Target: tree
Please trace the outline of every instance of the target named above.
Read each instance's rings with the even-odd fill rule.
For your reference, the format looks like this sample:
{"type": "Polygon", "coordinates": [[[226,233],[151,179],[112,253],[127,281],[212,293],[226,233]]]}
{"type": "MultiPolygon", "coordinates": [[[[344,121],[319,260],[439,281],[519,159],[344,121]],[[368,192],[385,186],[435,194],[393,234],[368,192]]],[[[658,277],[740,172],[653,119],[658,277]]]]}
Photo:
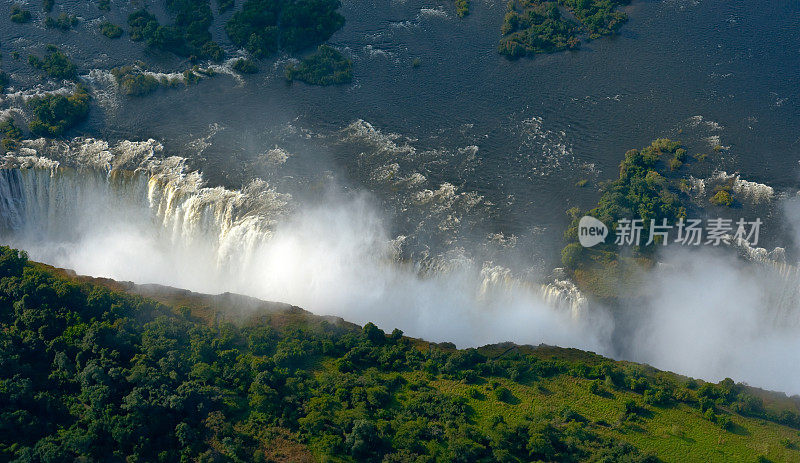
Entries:
{"type": "Polygon", "coordinates": [[[357,459],[366,459],[378,452],[382,446],[382,444],[377,427],[371,422],[363,419],[354,421],[352,431],[346,436],[345,445],[349,450],[351,455],[357,459]]]}
{"type": "Polygon", "coordinates": [[[385,333],[375,325],[369,321],[362,329],[364,336],[371,344],[376,345],[380,345],[386,342],[386,338],[385,333]]]}

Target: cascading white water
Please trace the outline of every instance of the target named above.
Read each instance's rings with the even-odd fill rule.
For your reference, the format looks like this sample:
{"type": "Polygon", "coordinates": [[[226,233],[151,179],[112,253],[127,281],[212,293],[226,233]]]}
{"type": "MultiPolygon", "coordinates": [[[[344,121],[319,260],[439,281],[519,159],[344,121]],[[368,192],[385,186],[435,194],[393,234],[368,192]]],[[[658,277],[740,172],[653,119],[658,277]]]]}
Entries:
{"type": "Polygon", "coordinates": [[[204,249],[218,268],[238,260],[257,242],[268,239],[277,218],[283,214],[289,197],[276,192],[263,182],[255,181],[240,191],[203,187],[200,175],[195,172],[187,172],[182,158],[156,159],[149,155],[138,157],[128,143],[109,148],[91,141],[81,145],[83,158],[90,157],[97,163],[80,169],[60,167],[58,162],[30,156],[23,158],[7,157],[0,181],[0,212],[5,235],[12,235],[29,244],[36,242],[72,242],[92,233],[91,227],[123,223],[145,229],[168,246],[187,249],[204,249]],[[133,170],[118,170],[108,161],[120,161],[134,166],[133,170]],[[87,147],[95,148],[91,154],[87,147]]]}
{"type": "MultiPolygon", "coordinates": [[[[654,364],[659,367],[716,380],[726,376],[793,392],[800,391],[800,375],[767,361],[778,355],[788,364],[796,362],[799,303],[795,267],[758,264],[765,274],[728,255],[726,260],[705,252],[678,256],[649,271],[649,300],[642,303],[631,331],[629,352],[612,351],[613,319],[601,307],[591,305],[570,281],[559,277],[542,286],[538,277],[522,278],[501,264],[476,261],[461,247],[434,255],[426,261],[410,263],[398,259],[405,238],[390,236],[382,215],[368,196],[331,193],[321,204],[299,204],[259,180],[239,190],[206,187],[200,174],[186,168],[184,159],[164,156],[158,142],[122,142],[112,146],[99,140],[81,139],[66,143],[41,140],[27,141],[19,151],[0,159],[0,237],[3,242],[29,251],[32,258],[87,274],[146,283],[153,282],[209,293],[228,291],[302,306],[316,313],[338,315],[360,324],[371,320],[386,329],[400,328],[408,334],[434,341],[453,341],[464,347],[496,342],[543,343],[589,349],[654,364]]],[[[774,260],[778,254],[745,249],[750,261],[774,260]]]]}
{"type": "Polygon", "coordinates": [[[24,149],[3,158],[0,180],[2,225],[0,238],[30,252],[32,258],[92,275],[172,285],[204,292],[230,291],[300,305],[318,313],[336,314],[357,322],[375,321],[389,330],[396,326],[413,335],[471,345],[503,340],[575,345],[602,350],[602,331],[584,332],[590,317],[580,317],[576,308],[585,303],[576,289],[517,280],[505,267],[474,264],[465,254],[455,258],[443,257],[441,265],[416,265],[397,261],[397,248],[403,240],[390,238],[378,211],[366,197],[331,197],[327,203],[300,207],[262,181],[255,181],[240,190],[205,187],[200,173],[188,170],[182,158],[164,157],[157,142],[123,142],[113,146],[99,140],[81,139],[66,143],[39,141],[27,142],[24,149]]]}
{"type": "Polygon", "coordinates": [[[19,170],[4,169],[0,171],[0,229],[11,230],[19,230],[24,224],[22,199],[23,195],[20,189],[22,182],[19,178],[19,170]]]}
{"type": "Polygon", "coordinates": [[[541,290],[541,294],[545,302],[556,307],[562,307],[568,309],[574,319],[578,319],[585,316],[588,305],[588,299],[584,296],[573,282],[566,280],[557,279],[552,282],[542,286],[541,290]]]}

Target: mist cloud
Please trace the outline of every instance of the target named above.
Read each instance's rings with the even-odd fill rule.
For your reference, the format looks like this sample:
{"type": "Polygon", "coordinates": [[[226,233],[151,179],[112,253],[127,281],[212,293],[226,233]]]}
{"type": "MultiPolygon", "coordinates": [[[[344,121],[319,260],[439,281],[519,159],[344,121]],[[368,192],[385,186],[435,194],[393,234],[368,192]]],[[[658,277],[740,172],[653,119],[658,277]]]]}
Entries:
{"type": "Polygon", "coordinates": [[[87,274],[143,283],[159,283],[206,293],[232,292],[298,305],[318,314],[331,314],[361,324],[371,321],[385,329],[400,328],[409,335],[433,341],[451,341],[462,347],[507,341],[575,347],[650,364],[656,367],[714,381],[725,377],[791,393],[800,393],[800,349],[797,272],[781,275],[769,267],[747,263],[719,249],[684,250],[667,248],[662,264],[648,272],[645,301],[613,315],[595,304],[578,313],[546,304],[536,278],[518,279],[501,262],[475,261],[469,249],[444,253],[430,270],[422,271],[414,263],[397,260],[397,241],[389,234],[390,224],[370,195],[331,191],[317,202],[297,204],[288,212],[270,213],[285,201],[263,185],[254,185],[247,193],[189,187],[175,191],[169,182],[149,182],[144,178],[114,183],[102,176],[42,173],[27,175],[26,227],[9,237],[11,244],[29,251],[32,258],[87,274]],[[257,200],[259,215],[245,212],[257,200]]]}
{"type": "Polygon", "coordinates": [[[631,358],[665,369],[713,381],[729,377],[757,386],[794,393],[800,392],[800,339],[796,317],[796,307],[781,307],[777,305],[783,298],[784,285],[780,284],[777,272],[768,268],[761,269],[734,256],[706,249],[697,252],[679,251],[668,252],[664,257],[664,264],[648,275],[648,297],[641,307],[629,354],[631,358]]]}

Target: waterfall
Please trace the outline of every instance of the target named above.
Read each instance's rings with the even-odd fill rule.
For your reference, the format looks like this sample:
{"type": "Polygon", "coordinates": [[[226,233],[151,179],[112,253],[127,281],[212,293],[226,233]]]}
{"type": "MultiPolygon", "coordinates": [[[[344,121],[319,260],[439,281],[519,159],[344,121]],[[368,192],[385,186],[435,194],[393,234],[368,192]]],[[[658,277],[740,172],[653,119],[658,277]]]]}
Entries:
{"type": "Polygon", "coordinates": [[[777,247],[770,251],[764,248],[754,247],[745,241],[734,241],[731,236],[731,246],[746,260],[755,264],[753,270],[757,278],[761,279],[765,299],[763,318],[783,328],[793,328],[800,327],[800,277],[800,270],[798,266],[786,262],[786,252],[784,248],[777,247]]]}
{"type": "Polygon", "coordinates": [[[570,345],[602,351],[611,323],[602,311],[584,311],[586,301],[572,284],[562,281],[543,286],[533,277],[521,277],[503,266],[479,262],[461,248],[435,252],[419,262],[403,262],[400,252],[404,237],[391,238],[381,211],[364,195],[333,195],[319,204],[295,204],[292,198],[258,179],[238,190],[206,186],[201,174],[188,168],[184,158],[163,156],[163,148],[155,141],[109,143],[91,138],[60,142],[43,140],[25,141],[22,149],[0,158],[0,240],[29,252],[31,258],[86,274],[145,283],[159,283],[207,293],[231,292],[304,306],[315,313],[337,315],[357,323],[372,321],[387,329],[397,327],[414,336],[475,346],[500,341],[570,345]]]}
{"type": "Polygon", "coordinates": [[[285,211],[290,196],[276,192],[264,181],[255,181],[240,190],[230,190],[220,187],[204,187],[201,174],[186,169],[184,158],[174,157],[161,158],[154,155],[162,149],[155,141],[136,143],[125,141],[114,146],[92,139],[79,139],[67,144],[38,140],[30,147],[3,158],[0,173],[0,236],[14,243],[29,245],[37,243],[68,243],[76,241],[93,227],[129,224],[152,234],[168,246],[190,250],[204,249],[210,253],[215,266],[219,268],[241,260],[256,243],[269,239],[272,228],[285,211]],[[37,156],[41,152],[51,155],[54,159],[37,156]]]}
{"type": "Polygon", "coordinates": [[[23,195],[21,189],[21,182],[19,170],[12,170],[4,169],[0,171],[0,230],[17,230],[23,227],[23,222],[24,210],[23,195]]]}
{"type": "MultiPolygon", "coordinates": [[[[162,156],[163,147],[153,140],[141,142],[122,141],[113,146],[102,140],[83,139],[61,142],[40,139],[26,142],[25,148],[0,159],[0,236],[22,247],[36,247],[35,243],[60,243],[64,248],[93,232],[92,228],[119,224],[149,235],[157,242],[174,252],[184,250],[178,257],[191,257],[225,272],[241,275],[247,274],[262,245],[269,242],[280,219],[286,217],[292,197],[277,192],[264,181],[254,181],[240,190],[204,186],[202,175],[187,168],[185,158],[162,156]]],[[[522,288],[535,293],[548,304],[579,319],[589,303],[574,284],[564,279],[557,279],[544,284],[519,280],[509,268],[483,263],[477,290],[478,298],[493,292],[506,292],[522,288]]],[[[461,250],[437,255],[415,266],[423,278],[433,278],[467,269],[476,264],[461,250]]],[[[386,259],[399,266],[398,239],[387,241],[386,259]]],[[[361,248],[381,247],[373,242],[365,242],[361,248]]]]}
{"type": "Polygon", "coordinates": [[[574,319],[579,319],[584,316],[588,305],[588,300],[580,291],[572,281],[559,279],[556,279],[552,282],[541,286],[541,295],[545,302],[552,306],[568,310],[574,319]]]}

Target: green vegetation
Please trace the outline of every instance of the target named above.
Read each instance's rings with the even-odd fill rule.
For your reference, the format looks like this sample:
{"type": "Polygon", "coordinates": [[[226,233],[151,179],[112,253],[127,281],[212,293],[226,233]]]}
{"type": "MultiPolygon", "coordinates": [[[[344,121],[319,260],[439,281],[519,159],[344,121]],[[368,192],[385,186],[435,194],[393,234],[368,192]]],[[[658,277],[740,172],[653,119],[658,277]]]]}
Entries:
{"type": "Polygon", "coordinates": [[[52,29],[58,29],[62,31],[67,31],[78,24],[78,18],[74,15],[69,15],[65,13],[61,13],[56,19],[50,16],[47,17],[45,21],[45,27],[52,29]]]}
{"type": "Polygon", "coordinates": [[[299,80],[309,84],[318,85],[328,85],[348,83],[352,81],[352,61],[330,46],[324,45],[320,45],[315,53],[313,53],[305,58],[297,65],[291,64],[286,67],[285,76],[288,81],[299,80]]]}
{"type": "Polygon", "coordinates": [[[75,79],[77,72],[77,67],[71,62],[67,56],[63,53],[54,45],[47,45],[47,52],[42,59],[34,55],[29,55],[28,60],[29,65],[36,69],[42,71],[50,77],[60,79],[75,79]]]}
{"type": "Polygon", "coordinates": [[[142,96],[150,94],[159,88],[172,88],[180,86],[182,84],[191,85],[197,82],[203,77],[211,77],[215,73],[209,69],[203,69],[198,66],[186,70],[182,73],[182,77],[163,75],[158,77],[152,73],[148,73],[144,71],[144,64],[140,62],[135,65],[131,65],[118,67],[111,70],[119,89],[120,93],[131,96],[142,96]]]}
{"type": "Polygon", "coordinates": [[[132,41],[144,41],[148,46],[173,53],[179,56],[188,57],[192,60],[206,58],[218,61],[224,58],[224,53],[220,46],[211,39],[211,35],[208,29],[213,21],[213,15],[210,7],[209,0],[167,0],[166,5],[168,10],[175,18],[173,26],[161,26],[155,16],[143,9],[133,13],[128,17],[129,31],[132,41]]]}
{"type": "Polygon", "coordinates": [[[0,134],[2,134],[2,139],[0,142],[3,152],[13,150],[17,148],[19,143],[23,137],[23,133],[15,124],[13,118],[6,118],[0,125],[0,134]]]}
{"type": "Polygon", "coordinates": [[[719,189],[710,199],[711,204],[718,206],[732,207],[734,201],[733,197],[729,189],[719,189]]]}
{"type": "Polygon", "coordinates": [[[237,72],[243,74],[253,74],[258,72],[258,68],[254,62],[248,59],[238,59],[232,63],[232,69],[237,72]]]}
{"type": "Polygon", "coordinates": [[[336,319],[315,317],[297,308],[248,305],[234,297],[152,292],[160,301],[120,292],[125,286],[112,281],[79,278],[27,260],[24,254],[2,246],[0,256],[0,457],[4,461],[410,461],[483,462],[556,461],[633,462],[682,461],[753,461],[756,454],[773,461],[798,461],[797,402],[784,396],[753,390],[727,379],[717,384],[706,384],[638,365],[614,361],[573,349],[498,345],[464,351],[404,337],[398,329],[388,335],[370,323],[361,328],[336,319]],[[252,315],[238,320],[230,314],[243,312],[252,315]]]}
{"type": "Polygon", "coordinates": [[[456,12],[458,16],[463,18],[469,14],[470,0],[455,0],[456,12]]]}
{"type": "Polygon", "coordinates": [[[10,13],[11,11],[10,19],[12,22],[20,24],[26,23],[31,21],[32,17],[30,11],[23,9],[22,6],[14,4],[11,8],[10,13]]]}
{"type": "Polygon", "coordinates": [[[169,31],[166,29],[161,28],[155,16],[144,10],[138,10],[128,16],[129,33],[132,41],[146,41],[148,46],[161,47],[166,39],[158,36],[165,36],[169,31]]]}
{"type": "Polygon", "coordinates": [[[196,83],[200,80],[201,77],[190,69],[188,69],[183,72],[184,82],[185,82],[187,86],[192,85],[196,83]]]}
{"type": "Polygon", "coordinates": [[[115,39],[121,37],[123,31],[121,27],[110,22],[105,22],[100,25],[100,30],[101,34],[111,39],[115,39]]]}
{"type": "Polygon", "coordinates": [[[79,84],[73,94],[67,96],[60,94],[51,94],[30,99],[27,104],[32,111],[34,118],[28,125],[31,133],[37,136],[59,136],[85,119],[89,110],[89,98],[88,90],[79,84]]]}
{"type": "Polygon", "coordinates": [[[50,12],[51,12],[54,6],[54,0],[43,0],[42,5],[44,11],[49,13],[50,12]]]}
{"type": "Polygon", "coordinates": [[[631,0],[560,0],[561,5],[567,8],[579,21],[591,39],[601,38],[599,37],[614,34],[627,20],[627,15],[623,12],[617,11],[617,7],[629,4],[631,0]]]}
{"type": "Polygon", "coordinates": [[[582,34],[592,39],[615,33],[627,19],[625,13],[616,10],[618,6],[628,4],[631,0],[560,0],[556,1],[536,0],[510,0],[507,6],[507,11],[501,30],[502,37],[498,49],[500,53],[512,58],[541,53],[548,53],[579,48],[582,34]],[[563,16],[561,8],[568,10],[578,22],[563,16]]]}
{"type": "Polygon", "coordinates": [[[120,92],[126,95],[139,96],[146,95],[153,92],[160,86],[160,81],[153,76],[142,72],[139,69],[132,66],[124,66],[110,70],[119,87],[120,92]]]}
{"type": "Polygon", "coordinates": [[[508,5],[508,9],[501,29],[502,37],[498,49],[500,53],[512,58],[516,58],[532,54],[553,52],[580,47],[580,40],[577,36],[579,32],[579,28],[577,24],[570,20],[563,18],[557,4],[553,2],[542,2],[538,0],[512,0],[508,5]]]}
{"type": "MultiPolygon", "coordinates": [[[[579,286],[601,299],[613,299],[619,292],[634,291],[639,282],[638,274],[641,267],[651,265],[651,258],[656,245],[645,246],[649,234],[651,219],[658,225],[673,225],[681,218],[685,218],[690,201],[687,185],[682,172],[688,161],[685,148],[678,142],[666,139],[657,139],[649,146],[641,150],[629,150],[620,165],[619,179],[605,185],[597,207],[587,212],[575,209],[568,211],[573,220],[564,235],[568,243],[562,251],[562,264],[568,269],[579,286]],[[633,257],[621,258],[618,253],[619,247],[613,243],[617,224],[620,219],[640,219],[643,227],[641,245],[633,247],[633,257]],[[578,220],[584,215],[594,216],[609,227],[609,236],[605,242],[587,250],[578,244],[578,220]]],[[[656,236],[653,244],[660,244],[661,236],[656,236]]]]}
{"type": "Polygon", "coordinates": [[[268,0],[247,0],[240,11],[236,12],[226,24],[225,29],[233,43],[244,48],[258,58],[270,56],[280,50],[298,52],[323,43],[344,24],[344,17],[336,11],[340,5],[339,0],[290,0],[286,1],[268,0]]]}
{"type": "MultiPolygon", "coordinates": [[[[686,159],[686,151],[679,142],[663,139],[657,139],[649,146],[641,150],[629,150],[620,165],[620,174],[618,179],[605,185],[604,190],[597,207],[586,213],[605,223],[610,229],[621,219],[641,219],[647,231],[652,218],[660,225],[665,219],[669,225],[676,223],[678,219],[686,216],[686,208],[683,202],[689,202],[681,182],[682,178],[677,170],[669,168],[671,159],[686,159]]],[[[575,219],[566,233],[568,241],[577,241],[577,221],[575,219]]],[[[579,211],[572,214],[577,215],[579,211]]]]}
{"type": "Polygon", "coordinates": [[[102,11],[110,11],[111,7],[110,2],[110,0],[99,0],[98,3],[98,9],[102,11]]]}

